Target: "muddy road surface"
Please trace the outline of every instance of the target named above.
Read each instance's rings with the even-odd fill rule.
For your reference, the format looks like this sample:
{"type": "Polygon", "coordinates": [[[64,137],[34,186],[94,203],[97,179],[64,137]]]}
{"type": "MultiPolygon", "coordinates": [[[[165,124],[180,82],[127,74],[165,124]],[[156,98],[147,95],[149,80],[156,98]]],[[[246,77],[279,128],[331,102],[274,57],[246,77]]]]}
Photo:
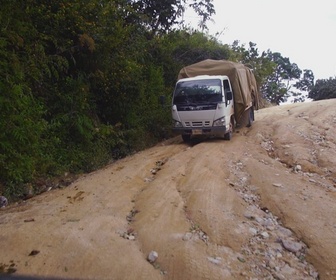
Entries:
{"type": "Polygon", "coordinates": [[[116,162],[98,171],[82,176],[67,188],[55,189],[21,203],[10,205],[0,210],[0,278],[10,275],[63,279],[238,279],[336,279],[336,99],[317,102],[287,105],[263,109],[256,112],[256,120],[251,128],[237,129],[231,141],[210,139],[190,144],[183,143],[180,137],[173,138],[154,147],[116,162]]]}

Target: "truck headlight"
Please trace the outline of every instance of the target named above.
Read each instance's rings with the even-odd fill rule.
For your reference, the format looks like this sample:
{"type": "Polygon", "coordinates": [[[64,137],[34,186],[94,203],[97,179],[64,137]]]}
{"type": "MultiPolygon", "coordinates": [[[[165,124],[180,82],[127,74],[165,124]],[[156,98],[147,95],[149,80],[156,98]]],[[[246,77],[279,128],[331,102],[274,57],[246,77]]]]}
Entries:
{"type": "Polygon", "coordinates": [[[223,118],[218,119],[213,122],[213,126],[225,126],[226,125],[225,118],[226,117],[221,117],[223,118]]]}
{"type": "Polygon", "coordinates": [[[182,123],[176,120],[173,121],[173,126],[176,128],[183,127],[182,123]]]}

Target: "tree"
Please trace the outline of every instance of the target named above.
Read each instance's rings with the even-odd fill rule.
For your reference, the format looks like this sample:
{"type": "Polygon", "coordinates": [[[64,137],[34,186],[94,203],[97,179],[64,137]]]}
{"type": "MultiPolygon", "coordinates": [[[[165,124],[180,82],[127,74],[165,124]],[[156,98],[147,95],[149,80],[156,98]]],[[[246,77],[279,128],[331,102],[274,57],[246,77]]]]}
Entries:
{"type": "Polygon", "coordinates": [[[0,75],[0,144],[0,183],[6,185],[5,193],[19,196],[23,185],[41,176],[50,176],[66,171],[90,170],[109,159],[110,149],[118,143],[118,136],[107,126],[102,127],[95,111],[95,106],[88,78],[94,68],[93,57],[95,42],[91,35],[95,29],[95,21],[102,7],[91,1],[81,0],[70,1],[24,0],[15,1],[3,0],[0,12],[0,75]],[[111,134],[112,141],[103,137],[111,134]]]}
{"type": "Polygon", "coordinates": [[[299,91],[292,91],[291,93],[294,98],[293,102],[295,103],[298,102],[304,102],[308,94],[308,93],[312,88],[314,84],[314,75],[312,71],[307,69],[305,69],[299,80],[294,84],[294,87],[299,91]]]}
{"type": "Polygon", "coordinates": [[[269,50],[263,51],[260,56],[256,43],[250,42],[248,47],[247,49],[244,45],[240,45],[238,41],[234,41],[231,47],[234,51],[234,55],[230,60],[241,62],[253,69],[258,85],[261,85],[261,91],[264,98],[273,103],[278,105],[283,102],[286,102],[289,97],[294,97],[294,102],[300,102],[304,101],[308,93],[314,82],[314,76],[312,70],[305,69],[302,73],[297,64],[290,62],[289,58],[284,57],[279,53],[274,53],[269,50]]]}
{"type": "Polygon", "coordinates": [[[214,6],[212,2],[214,1],[212,0],[202,0],[204,1],[193,0],[193,3],[188,5],[193,8],[197,15],[201,17],[200,21],[199,21],[198,25],[201,29],[203,33],[205,31],[203,30],[208,30],[207,25],[206,25],[209,20],[211,20],[211,16],[216,13],[215,12],[214,6]]]}
{"type": "Polygon", "coordinates": [[[207,22],[215,12],[213,3],[213,0],[150,0],[131,0],[131,5],[134,12],[129,19],[134,23],[141,24],[149,29],[153,33],[151,34],[166,33],[173,30],[177,25],[182,23],[181,17],[187,6],[193,8],[197,15],[198,15],[202,18],[199,24],[203,31],[206,27],[207,22]]]}
{"type": "Polygon", "coordinates": [[[317,80],[315,84],[311,89],[309,93],[308,97],[313,99],[314,100],[321,100],[325,99],[336,98],[336,77],[332,78],[331,76],[329,79],[323,79],[317,80]]]}
{"type": "Polygon", "coordinates": [[[283,102],[286,102],[288,98],[291,94],[291,88],[294,82],[300,78],[302,72],[299,68],[297,64],[290,62],[289,58],[284,57],[278,52],[273,53],[268,51],[268,57],[276,66],[273,73],[267,77],[266,81],[261,88],[262,93],[265,98],[271,102],[278,105],[283,102]]]}
{"type": "Polygon", "coordinates": [[[195,63],[205,59],[229,59],[232,52],[228,45],[224,45],[220,43],[213,37],[207,35],[201,32],[193,30],[185,30],[172,33],[168,36],[167,35],[166,41],[174,38],[175,45],[173,46],[172,53],[173,56],[178,65],[183,66],[195,63]]]}
{"type": "Polygon", "coordinates": [[[41,162],[46,160],[42,157],[44,141],[40,141],[46,131],[46,122],[42,119],[45,109],[42,103],[33,94],[30,86],[41,78],[41,73],[44,69],[41,59],[41,50],[39,45],[35,40],[37,32],[29,16],[25,13],[23,1],[19,1],[14,4],[12,1],[2,1],[0,13],[0,50],[0,147],[0,183],[7,183],[12,190],[12,193],[17,195],[21,192],[20,188],[11,188],[16,184],[21,184],[30,180],[40,171],[41,162]]]}
{"type": "Polygon", "coordinates": [[[238,40],[235,40],[231,46],[234,52],[232,57],[230,57],[230,60],[240,62],[251,68],[253,71],[259,86],[265,84],[267,78],[275,72],[276,67],[276,63],[270,59],[270,51],[263,51],[260,55],[256,43],[250,42],[247,50],[245,45],[240,45],[238,40]]]}

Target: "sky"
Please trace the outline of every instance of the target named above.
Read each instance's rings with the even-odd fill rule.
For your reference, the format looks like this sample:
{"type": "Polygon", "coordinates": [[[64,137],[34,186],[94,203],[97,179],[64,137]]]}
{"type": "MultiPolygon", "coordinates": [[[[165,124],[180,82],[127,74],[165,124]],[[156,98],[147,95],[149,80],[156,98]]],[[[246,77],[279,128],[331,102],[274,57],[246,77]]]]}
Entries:
{"type": "MultiPolygon", "coordinates": [[[[272,0],[213,0],[216,13],[213,17],[214,22],[208,22],[209,34],[215,36],[222,44],[232,44],[233,40],[238,40],[240,44],[244,44],[247,48],[250,41],[256,44],[260,54],[268,49],[273,52],[279,52],[284,57],[288,57],[292,63],[296,63],[301,70],[308,69],[313,71],[315,79],[327,79],[330,77],[336,78],[336,0],[321,0],[317,1],[307,0],[282,0],[278,1],[272,0]]],[[[185,14],[185,21],[190,21],[193,27],[196,27],[198,19],[194,16],[185,14]]]]}

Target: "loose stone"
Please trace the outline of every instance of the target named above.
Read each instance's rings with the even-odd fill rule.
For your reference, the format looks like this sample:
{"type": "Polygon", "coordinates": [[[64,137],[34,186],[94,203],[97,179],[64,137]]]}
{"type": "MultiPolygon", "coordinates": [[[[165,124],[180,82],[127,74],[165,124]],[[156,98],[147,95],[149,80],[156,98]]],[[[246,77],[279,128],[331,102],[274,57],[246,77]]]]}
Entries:
{"type": "Polygon", "coordinates": [[[284,248],[289,251],[293,253],[296,253],[300,251],[303,247],[300,243],[288,240],[286,240],[282,239],[281,241],[284,248]]]}
{"type": "Polygon", "coordinates": [[[158,253],[155,251],[151,251],[149,254],[147,259],[150,263],[154,263],[157,259],[158,257],[158,253]]]}

